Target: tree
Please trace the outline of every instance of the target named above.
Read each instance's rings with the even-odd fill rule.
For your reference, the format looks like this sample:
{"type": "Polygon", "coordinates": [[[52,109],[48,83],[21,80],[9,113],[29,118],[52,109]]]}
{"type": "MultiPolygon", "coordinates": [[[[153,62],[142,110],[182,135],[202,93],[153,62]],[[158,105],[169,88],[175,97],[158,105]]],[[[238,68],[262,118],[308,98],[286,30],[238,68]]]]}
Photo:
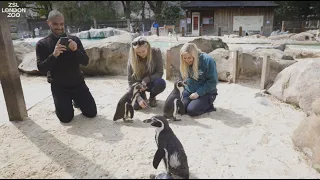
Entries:
{"type": "Polygon", "coordinates": [[[41,16],[45,16],[46,19],[48,16],[49,12],[53,10],[53,1],[17,1],[18,4],[20,8],[27,8],[34,12],[38,14],[37,18],[40,18],[41,16]]]}
{"type": "Polygon", "coordinates": [[[155,20],[158,22],[162,19],[161,16],[163,6],[165,1],[147,1],[147,2],[149,5],[152,11],[154,12],[155,16],[155,20]]]}
{"type": "Polygon", "coordinates": [[[59,2],[58,6],[58,10],[62,12],[64,15],[67,24],[71,25],[78,26],[82,24],[91,24],[94,20],[98,21],[102,21],[110,19],[116,19],[118,18],[115,12],[112,1],[96,2],[98,1],[62,1],[64,2],[59,2]]]}
{"type": "Polygon", "coordinates": [[[142,20],[144,23],[145,15],[145,1],[140,1],[141,3],[142,12],[141,17],[142,15],[142,20]]]}
{"type": "Polygon", "coordinates": [[[162,14],[161,18],[168,24],[175,24],[179,23],[179,22],[182,17],[182,10],[179,2],[182,2],[180,1],[174,4],[172,2],[171,4],[167,4],[165,5],[166,7],[162,9],[162,14]]]}
{"type": "Polygon", "coordinates": [[[143,32],[144,30],[145,26],[144,28],[145,16],[145,1],[139,1],[141,2],[142,14],[141,12],[142,22],[142,27],[143,25],[142,30],[143,32]]]}
{"type": "Polygon", "coordinates": [[[131,16],[130,18],[131,12],[131,1],[121,1],[123,6],[125,16],[127,21],[127,26],[129,32],[130,30],[130,24],[131,16]]]}
{"type": "Polygon", "coordinates": [[[319,17],[320,3],[319,1],[273,1],[280,6],[276,8],[275,13],[275,19],[280,20],[308,20],[319,17]]]}

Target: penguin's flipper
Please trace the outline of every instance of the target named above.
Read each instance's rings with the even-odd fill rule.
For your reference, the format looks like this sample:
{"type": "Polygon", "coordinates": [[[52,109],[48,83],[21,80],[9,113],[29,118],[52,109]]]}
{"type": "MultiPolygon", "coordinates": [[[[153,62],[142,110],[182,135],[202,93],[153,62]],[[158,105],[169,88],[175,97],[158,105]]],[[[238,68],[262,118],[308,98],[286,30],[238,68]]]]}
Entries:
{"type": "Polygon", "coordinates": [[[113,121],[115,121],[123,118],[123,113],[121,113],[121,112],[120,108],[121,110],[120,103],[118,103],[116,111],[113,118],[113,121]]]}
{"type": "Polygon", "coordinates": [[[179,112],[178,110],[179,114],[184,115],[185,113],[185,107],[182,101],[180,99],[178,100],[177,101],[177,106],[179,110],[179,112]]]}
{"type": "Polygon", "coordinates": [[[164,157],[165,156],[165,152],[164,149],[158,149],[155,154],[154,157],[153,162],[153,166],[156,170],[157,169],[159,164],[164,157]]]}

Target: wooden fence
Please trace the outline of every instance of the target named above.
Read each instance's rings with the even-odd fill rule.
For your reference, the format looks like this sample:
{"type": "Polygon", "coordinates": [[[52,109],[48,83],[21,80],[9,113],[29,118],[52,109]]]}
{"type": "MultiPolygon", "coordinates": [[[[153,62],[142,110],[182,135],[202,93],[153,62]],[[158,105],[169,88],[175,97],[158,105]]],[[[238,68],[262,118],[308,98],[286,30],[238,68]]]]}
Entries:
{"type": "Polygon", "coordinates": [[[308,30],[319,29],[320,27],[320,20],[312,20],[308,21],[277,21],[274,23],[273,30],[275,31],[277,30],[288,31],[291,33],[298,33],[303,32],[308,30]]]}

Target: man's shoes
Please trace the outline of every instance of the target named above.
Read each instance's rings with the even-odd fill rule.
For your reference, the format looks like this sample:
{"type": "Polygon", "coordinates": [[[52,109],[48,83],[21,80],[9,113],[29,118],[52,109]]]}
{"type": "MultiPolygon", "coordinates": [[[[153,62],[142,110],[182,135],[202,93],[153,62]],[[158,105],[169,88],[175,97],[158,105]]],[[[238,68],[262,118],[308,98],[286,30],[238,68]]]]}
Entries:
{"type": "Polygon", "coordinates": [[[149,105],[152,107],[156,107],[157,106],[157,102],[155,97],[150,97],[149,100],[149,105]]]}

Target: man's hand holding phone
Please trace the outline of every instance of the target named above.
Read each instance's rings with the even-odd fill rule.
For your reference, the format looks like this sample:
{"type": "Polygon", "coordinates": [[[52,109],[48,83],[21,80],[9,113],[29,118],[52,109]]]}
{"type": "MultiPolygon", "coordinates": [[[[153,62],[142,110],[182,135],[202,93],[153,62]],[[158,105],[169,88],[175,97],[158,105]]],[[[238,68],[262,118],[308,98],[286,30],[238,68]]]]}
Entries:
{"type": "Polygon", "coordinates": [[[63,51],[66,51],[66,46],[61,44],[60,43],[61,39],[60,38],[56,44],[53,54],[53,56],[57,58],[62,52],[63,54],[63,51]]]}
{"type": "Polygon", "coordinates": [[[69,39],[68,42],[69,42],[68,46],[71,51],[76,51],[77,49],[77,43],[71,39],[69,39]]]}

